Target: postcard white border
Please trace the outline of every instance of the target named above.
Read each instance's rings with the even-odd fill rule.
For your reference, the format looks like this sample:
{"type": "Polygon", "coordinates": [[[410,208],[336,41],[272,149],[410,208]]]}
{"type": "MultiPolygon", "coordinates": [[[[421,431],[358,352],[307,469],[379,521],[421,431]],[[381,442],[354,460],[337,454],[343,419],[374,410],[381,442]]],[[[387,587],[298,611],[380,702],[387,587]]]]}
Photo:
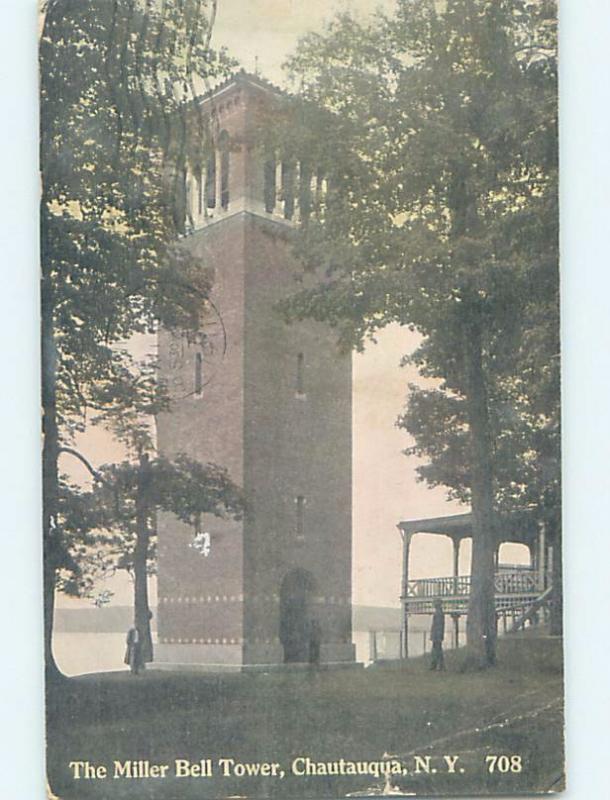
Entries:
{"type": "MultiPolygon", "coordinates": [[[[566,640],[568,778],[567,800],[597,800],[607,793],[608,710],[610,698],[608,663],[610,592],[610,333],[610,111],[607,88],[610,83],[610,6],[606,0],[561,0],[561,146],[564,428],[566,640]]],[[[0,129],[0,206],[2,285],[0,293],[1,386],[0,391],[0,484],[3,569],[0,584],[0,616],[3,641],[0,675],[2,702],[0,761],[0,795],[14,800],[44,798],[42,685],[40,525],[38,359],[38,226],[36,12],[33,0],[2,0],[0,34],[2,105],[0,129]]]]}

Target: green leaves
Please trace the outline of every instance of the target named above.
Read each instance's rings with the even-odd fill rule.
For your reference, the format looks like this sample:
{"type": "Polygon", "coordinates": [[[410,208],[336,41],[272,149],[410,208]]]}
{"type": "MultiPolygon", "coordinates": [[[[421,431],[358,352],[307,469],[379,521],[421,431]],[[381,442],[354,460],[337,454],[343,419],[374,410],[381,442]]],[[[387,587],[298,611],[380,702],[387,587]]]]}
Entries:
{"type": "Polygon", "coordinates": [[[153,498],[159,508],[173,513],[184,522],[193,524],[200,514],[212,514],[216,516],[240,518],[245,509],[245,502],[241,492],[230,479],[227,470],[214,464],[202,464],[182,454],[172,461],[164,458],[157,459],[153,465],[153,498]]]}
{"type": "MultiPolygon", "coordinates": [[[[317,279],[281,306],[288,318],[312,317],[337,327],[343,347],[361,348],[383,326],[396,322],[416,328],[426,339],[413,358],[423,376],[439,380],[436,391],[411,390],[408,409],[399,421],[417,440],[411,451],[427,459],[419,476],[465,501],[470,499],[472,460],[464,406],[468,393],[465,343],[475,328],[480,336],[494,459],[496,501],[501,507],[534,503],[556,490],[559,480],[557,123],[555,3],[520,0],[398,0],[395,14],[361,24],[348,15],[338,15],[323,34],[304,37],[288,66],[306,101],[311,100],[326,112],[325,147],[333,153],[328,182],[334,187],[330,210],[319,223],[306,225],[297,237],[297,252],[317,279]]],[[[301,156],[313,164],[318,153],[304,141],[301,156]]]]}
{"type": "Polygon", "coordinates": [[[156,516],[159,510],[171,512],[186,524],[194,525],[202,514],[240,519],[246,509],[242,492],[231,480],[225,469],[213,464],[203,464],[180,454],[176,459],[152,458],[147,463],[146,497],[142,497],[141,464],[131,460],[100,468],[101,479],[88,491],[63,482],[60,504],[61,525],[64,536],[65,556],[58,585],[59,590],[75,596],[91,596],[98,582],[118,570],[134,571],[134,556],[138,534],[138,508],[147,508],[147,569],[149,574],[156,572],[156,516]]]}
{"type": "Polygon", "coordinates": [[[95,399],[90,394],[98,379],[108,382],[118,368],[119,354],[112,349],[135,334],[150,330],[157,324],[196,330],[211,283],[205,269],[177,244],[183,222],[180,187],[176,181],[191,156],[191,148],[199,148],[198,159],[209,145],[211,132],[194,110],[195,93],[205,88],[205,82],[226,74],[232,62],[208,48],[214,7],[203,0],[166,1],[160,4],[136,0],[95,1],[86,3],[57,0],[47,5],[40,45],[42,202],[41,219],[43,302],[52,315],[57,357],[58,407],[66,417],[81,412],[95,399]]]}

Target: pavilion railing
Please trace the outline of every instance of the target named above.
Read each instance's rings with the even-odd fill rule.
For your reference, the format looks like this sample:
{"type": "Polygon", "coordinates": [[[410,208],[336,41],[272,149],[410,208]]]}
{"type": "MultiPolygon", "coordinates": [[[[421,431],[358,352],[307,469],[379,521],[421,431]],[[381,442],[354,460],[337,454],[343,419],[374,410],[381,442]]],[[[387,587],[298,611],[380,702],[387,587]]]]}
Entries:
{"type": "MultiPolygon", "coordinates": [[[[466,596],[470,593],[471,575],[461,575],[456,577],[449,577],[409,580],[407,587],[407,598],[430,598],[452,596],[466,596]]],[[[539,574],[533,570],[526,568],[510,571],[503,569],[496,572],[494,579],[495,590],[497,594],[520,594],[524,592],[535,592],[539,589],[542,590],[539,574]]]]}
{"type": "MultiPolygon", "coordinates": [[[[408,580],[405,600],[406,610],[415,613],[426,613],[432,609],[434,600],[438,598],[444,601],[448,610],[458,610],[466,605],[471,587],[471,575],[461,575],[456,577],[446,577],[408,580]]],[[[496,598],[496,604],[499,609],[514,606],[521,606],[541,594],[545,588],[543,580],[538,572],[530,568],[517,567],[510,570],[503,566],[494,575],[494,586],[496,598]]]]}
{"type": "Polygon", "coordinates": [[[534,566],[515,564],[502,563],[498,565],[497,570],[499,572],[532,572],[536,569],[534,566]]]}

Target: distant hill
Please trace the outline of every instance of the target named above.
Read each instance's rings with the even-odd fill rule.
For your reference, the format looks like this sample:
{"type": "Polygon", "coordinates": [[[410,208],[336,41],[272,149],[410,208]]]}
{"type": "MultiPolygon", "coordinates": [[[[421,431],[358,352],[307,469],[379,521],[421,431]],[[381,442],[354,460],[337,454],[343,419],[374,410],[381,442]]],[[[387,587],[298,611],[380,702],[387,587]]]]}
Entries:
{"type": "Polygon", "coordinates": [[[352,615],[352,623],[354,631],[372,631],[376,630],[391,631],[399,631],[401,626],[401,608],[366,606],[354,605],[352,615]]]}

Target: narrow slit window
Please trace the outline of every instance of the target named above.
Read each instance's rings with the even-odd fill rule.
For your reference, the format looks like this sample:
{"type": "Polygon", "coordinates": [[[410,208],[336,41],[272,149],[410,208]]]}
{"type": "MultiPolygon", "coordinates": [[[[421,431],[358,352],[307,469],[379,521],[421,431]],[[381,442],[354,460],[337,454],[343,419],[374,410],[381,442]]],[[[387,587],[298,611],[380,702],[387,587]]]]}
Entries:
{"type": "Polygon", "coordinates": [[[205,187],[206,205],[208,209],[212,209],[216,207],[216,156],[214,152],[208,160],[206,170],[206,182],[205,187]]]}
{"type": "Polygon", "coordinates": [[[327,195],[328,187],[327,180],[322,173],[318,173],[316,177],[316,212],[320,220],[324,218],[328,200],[327,195]]]}
{"type": "Polygon", "coordinates": [[[223,131],[219,138],[220,161],[221,179],[220,183],[221,203],[222,210],[227,210],[229,206],[229,179],[230,165],[229,142],[229,137],[226,131],[223,131]]]}
{"type": "Polygon", "coordinates": [[[203,389],[203,356],[201,352],[197,352],[195,359],[195,396],[201,396],[203,389]]]}
{"type": "Polygon", "coordinates": [[[276,170],[277,164],[275,158],[271,158],[265,162],[264,171],[264,195],[265,209],[267,213],[273,213],[276,203],[276,170]]]}
{"type": "Polygon", "coordinates": [[[200,217],[202,216],[204,207],[203,188],[203,172],[201,166],[198,166],[195,172],[196,180],[197,204],[197,212],[200,217]]]}
{"type": "Polygon", "coordinates": [[[296,496],[296,539],[304,539],[305,535],[305,507],[306,501],[304,496],[296,496]]]}
{"type": "Polygon", "coordinates": [[[184,212],[185,232],[189,230],[190,226],[192,226],[192,192],[191,177],[189,171],[185,168],[182,172],[182,181],[183,191],[182,196],[184,212]]]}
{"type": "Polygon", "coordinates": [[[305,385],[304,366],[305,366],[303,353],[299,353],[297,356],[296,377],[296,394],[299,396],[305,396],[305,385]]]}
{"type": "Polygon", "coordinates": [[[192,192],[192,183],[191,174],[189,170],[185,169],[183,173],[184,187],[185,200],[185,204],[187,208],[187,212],[191,212],[192,192]]]}
{"type": "Polygon", "coordinates": [[[312,171],[306,162],[301,162],[300,166],[299,185],[299,197],[300,217],[302,222],[306,223],[310,217],[312,201],[311,194],[312,171]]]}
{"type": "Polygon", "coordinates": [[[295,193],[294,188],[295,171],[294,164],[287,162],[282,162],[282,193],[284,201],[284,218],[288,220],[292,219],[294,215],[295,205],[295,193]]]}

